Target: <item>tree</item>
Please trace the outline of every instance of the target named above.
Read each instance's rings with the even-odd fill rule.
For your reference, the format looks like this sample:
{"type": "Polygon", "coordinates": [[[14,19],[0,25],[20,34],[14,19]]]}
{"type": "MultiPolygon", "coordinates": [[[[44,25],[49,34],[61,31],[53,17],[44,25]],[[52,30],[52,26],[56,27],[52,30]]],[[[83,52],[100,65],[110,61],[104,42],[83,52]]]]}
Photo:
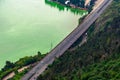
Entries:
{"type": "Polygon", "coordinates": [[[80,5],[83,9],[85,6],[85,1],[83,0],[81,0],[81,5],[80,5]]]}
{"type": "Polygon", "coordinates": [[[40,51],[38,51],[38,56],[41,56],[42,55],[40,51]]]}
{"type": "Polygon", "coordinates": [[[8,61],[6,61],[6,65],[5,65],[4,69],[1,70],[4,70],[9,69],[14,67],[15,66],[12,62],[8,61]]]}

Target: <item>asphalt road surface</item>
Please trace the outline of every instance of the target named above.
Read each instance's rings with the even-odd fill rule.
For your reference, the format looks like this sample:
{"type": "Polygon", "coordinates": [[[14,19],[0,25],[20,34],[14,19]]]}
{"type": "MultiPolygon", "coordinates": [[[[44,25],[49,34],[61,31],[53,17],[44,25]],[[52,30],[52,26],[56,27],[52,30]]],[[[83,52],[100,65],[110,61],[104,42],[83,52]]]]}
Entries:
{"type": "Polygon", "coordinates": [[[36,80],[39,75],[47,68],[50,63],[51,65],[54,60],[54,59],[59,57],[74,43],[84,32],[85,34],[85,32],[90,26],[100,15],[113,0],[104,0],[102,4],[95,10],[89,14],[79,26],[74,30],[61,42],[44,58],[34,67],[26,74],[23,76],[21,80],[36,80]]]}

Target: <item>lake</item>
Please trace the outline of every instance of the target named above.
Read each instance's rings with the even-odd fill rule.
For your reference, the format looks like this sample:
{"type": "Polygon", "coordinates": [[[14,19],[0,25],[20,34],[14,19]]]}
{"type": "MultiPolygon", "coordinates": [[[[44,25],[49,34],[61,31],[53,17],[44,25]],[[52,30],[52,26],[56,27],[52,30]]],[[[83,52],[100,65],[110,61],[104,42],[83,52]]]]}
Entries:
{"type": "Polygon", "coordinates": [[[42,54],[44,54],[48,52],[53,48],[69,34],[73,30],[77,27],[79,20],[79,18],[86,14],[87,14],[87,12],[82,10],[77,10],[68,8],[61,5],[42,0],[0,0],[0,70],[5,64],[6,60],[8,60],[14,62],[18,60],[23,57],[27,56],[31,56],[36,55],[39,50],[42,54]]]}

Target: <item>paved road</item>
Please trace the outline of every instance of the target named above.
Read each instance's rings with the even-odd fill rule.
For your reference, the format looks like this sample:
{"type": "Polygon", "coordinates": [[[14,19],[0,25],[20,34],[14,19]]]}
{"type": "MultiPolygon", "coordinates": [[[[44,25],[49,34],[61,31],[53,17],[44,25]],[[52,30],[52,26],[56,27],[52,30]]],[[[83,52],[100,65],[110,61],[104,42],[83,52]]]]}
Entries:
{"type": "Polygon", "coordinates": [[[25,75],[23,77],[21,80],[36,80],[39,75],[46,69],[49,64],[53,64],[51,63],[55,60],[54,59],[59,57],[74,43],[84,32],[85,34],[85,32],[90,26],[100,15],[112,1],[113,0],[104,0],[104,2],[95,10],[88,15],[87,18],[85,18],[83,22],[73,31],[61,42],[42,60],[37,64],[39,65],[37,65],[25,75]]]}

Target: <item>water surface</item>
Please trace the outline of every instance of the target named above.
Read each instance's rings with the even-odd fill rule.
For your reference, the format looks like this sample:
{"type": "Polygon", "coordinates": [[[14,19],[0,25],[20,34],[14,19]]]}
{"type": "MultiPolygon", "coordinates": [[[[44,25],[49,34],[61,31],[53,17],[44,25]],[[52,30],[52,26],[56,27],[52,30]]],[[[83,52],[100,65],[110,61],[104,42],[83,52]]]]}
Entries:
{"type": "Polygon", "coordinates": [[[57,8],[50,6],[50,4],[45,2],[44,0],[0,0],[0,67],[1,69],[4,65],[6,60],[13,61],[13,62],[16,61],[20,58],[24,57],[25,56],[31,56],[37,54],[38,50],[39,51],[44,54],[48,52],[53,48],[70,33],[78,24],[78,19],[86,13],[85,11],[81,11],[80,14],[75,14],[73,10],[73,12],[64,7],[65,8],[61,10],[57,8]]]}

